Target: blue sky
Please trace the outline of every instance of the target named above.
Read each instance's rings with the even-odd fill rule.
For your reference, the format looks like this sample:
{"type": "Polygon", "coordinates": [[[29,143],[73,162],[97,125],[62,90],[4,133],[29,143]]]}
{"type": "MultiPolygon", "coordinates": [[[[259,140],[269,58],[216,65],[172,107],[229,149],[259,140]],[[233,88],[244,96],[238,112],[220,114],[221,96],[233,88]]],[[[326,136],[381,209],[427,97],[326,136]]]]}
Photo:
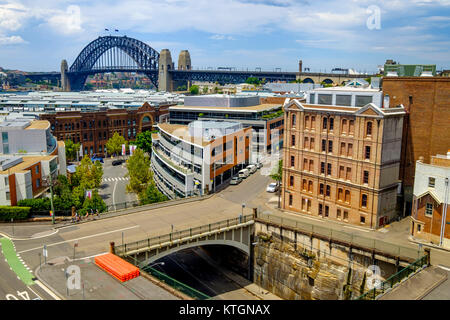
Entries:
{"type": "Polygon", "coordinates": [[[335,67],[351,68],[360,71],[374,72],[387,59],[391,58],[404,64],[436,64],[439,69],[450,69],[450,0],[383,0],[377,1],[355,0],[340,1],[326,0],[160,0],[37,0],[0,0],[0,67],[30,71],[48,71],[59,70],[61,59],[67,59],[70,66],[84,46],[99,36],[106,34],[104,28],[119,29],[119,34],[136,38],[147,43],[158,51],[168,47],[176,64],[180,50],[186,49],[190,50],[193,67],[208,67],[231,66],[239,69],[260,67],[264,70],[280,69],[295,72],[298,68],[298,60],[302,58],[304,67],[310,67],[312,71],[329,71],[335,67]],[[379,29],[375,23],[378,9],[380,20],[379,29]]]}

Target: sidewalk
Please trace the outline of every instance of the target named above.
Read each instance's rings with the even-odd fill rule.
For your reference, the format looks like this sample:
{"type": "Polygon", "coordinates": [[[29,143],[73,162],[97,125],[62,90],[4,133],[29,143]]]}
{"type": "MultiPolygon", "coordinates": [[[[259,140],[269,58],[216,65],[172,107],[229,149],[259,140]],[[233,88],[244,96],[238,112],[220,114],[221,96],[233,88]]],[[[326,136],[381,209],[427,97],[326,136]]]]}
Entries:
{"type": "Polygon", "coordinates": [[[180,300],[178,298],[150,281],[141,276],[122,283],[95,265],[94,259],[71,260],[67,257],[61,257],[50,260],[47,264],[37,268],[35,273],[38,279],[45,284],[55,292],[63,299],[68,300],[180,300]],[[81,289],[68,289],[65,271],[69,266],[78,266],[80,270],[81,289]]]}

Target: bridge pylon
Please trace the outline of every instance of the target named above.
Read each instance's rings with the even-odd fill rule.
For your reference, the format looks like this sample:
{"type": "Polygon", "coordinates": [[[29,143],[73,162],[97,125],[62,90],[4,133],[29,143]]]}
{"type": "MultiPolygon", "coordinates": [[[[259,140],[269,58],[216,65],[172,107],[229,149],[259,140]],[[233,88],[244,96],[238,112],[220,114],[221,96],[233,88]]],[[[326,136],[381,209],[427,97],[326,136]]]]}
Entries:
{"type": "Polygon", "coordinates": [[[168,49],[164,49],[160,52],[159,59],[159,66],[158,89],[160,91],[164,91],[169,92],[173,91],[173,84],[171,70],[174,70],[174,64],[172,60],[170,51],[168,49]]]}
{"type": "Polygon", "coordinates": [[[61,63],[61,86],[63,91],[67,92],[71,91],[71,88],[69,78],[67,73],[68,71],[68,64],[66,60],[64,58],[61,63]]]}

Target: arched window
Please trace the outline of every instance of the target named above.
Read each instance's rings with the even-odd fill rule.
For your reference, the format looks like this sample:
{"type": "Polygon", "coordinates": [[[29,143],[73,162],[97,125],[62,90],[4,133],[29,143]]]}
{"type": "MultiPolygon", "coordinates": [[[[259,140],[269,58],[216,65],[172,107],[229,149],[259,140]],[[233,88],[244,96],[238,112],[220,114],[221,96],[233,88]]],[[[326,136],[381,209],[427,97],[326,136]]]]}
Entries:
{"type": "Polygon", "coordinates": [[[369,136],[372,134],[372,122],[368,122],[366,128],[366,135],[369,136]]]}

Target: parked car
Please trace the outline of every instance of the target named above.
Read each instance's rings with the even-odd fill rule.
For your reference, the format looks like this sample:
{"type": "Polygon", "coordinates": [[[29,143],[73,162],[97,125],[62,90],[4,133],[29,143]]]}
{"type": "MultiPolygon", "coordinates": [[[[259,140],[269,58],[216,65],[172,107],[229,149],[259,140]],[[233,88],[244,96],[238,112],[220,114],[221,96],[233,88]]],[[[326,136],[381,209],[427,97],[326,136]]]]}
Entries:
{"type": "Polygon", "coordinates": [[[243,169],[238,172],[238,177],[245,179],[246,178],[250,175],[250,173],[248,169],[243,169]]]}
{"type": "Polygon", "coordinates": [[[262,168],[263,167],[263,163],[262,162],[258,162],[256,165],[258,169],[262,168]]]}
{"type": "Polygon", "coordinates": [[[91,157],[91,161],[94,163],[96,162],[94,161],[99,161],[100,163],[104,163],[103,158],[99,157],[94,157],[92,159],[91,157]]]}
{"type": "Polygon", "coordinates": [[[233,177],[230,181],[230,185],[236,185],[242,182],[243,179],[239,177],[233,177]]]}
{"type": "Polygon", "coordinates": [[[267,186],[267,187],[266,191],[269,192],[273,193],[277,191],[278,191],[279,187],[277,183],[275,182],[271,183],[267,186]]]}
{"type": "Polygon", "coordinates": [[[257,169],[256,165],[250,164],[252,165],[249,165],[245,168],[248,169],[251,174],[255,173],[257,170],[257,169]]]}
{"type": "Polygon", "coordinates": [[[121,165],[124,161],[120,159],[116,159],[118,160],[113,160],[112,163],[113,166],[121,165]]]}

